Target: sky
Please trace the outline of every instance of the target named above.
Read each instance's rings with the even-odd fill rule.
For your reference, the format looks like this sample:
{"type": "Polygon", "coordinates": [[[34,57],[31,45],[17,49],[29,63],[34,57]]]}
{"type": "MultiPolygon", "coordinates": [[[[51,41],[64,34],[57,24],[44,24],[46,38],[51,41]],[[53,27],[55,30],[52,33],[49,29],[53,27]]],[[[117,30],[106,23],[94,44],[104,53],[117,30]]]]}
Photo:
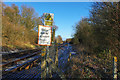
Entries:
{"type": "Polygon", "coordinates": [[[11,4],[16,4],[20,9],[21,5],[25,5],[29,7],[33,7],[34,8],[36,13],[38,13],[38,16],[42,16],[44,12],[45,13],[53,13],[54,15],[54,19],[55,25],[59,26],[58,27],[57,31],[56,32],[56,36],[59,35],[61,35],[62,39],[65,40],[68,38],[72,38],[72,36],[75,32],[73,25],[74,27],[76,23],[77,24],[81,19],[85,17],[89,17],[89,11],[91,8],[92,2],[3,2],[7,5],[11,6],[11,4]]]}

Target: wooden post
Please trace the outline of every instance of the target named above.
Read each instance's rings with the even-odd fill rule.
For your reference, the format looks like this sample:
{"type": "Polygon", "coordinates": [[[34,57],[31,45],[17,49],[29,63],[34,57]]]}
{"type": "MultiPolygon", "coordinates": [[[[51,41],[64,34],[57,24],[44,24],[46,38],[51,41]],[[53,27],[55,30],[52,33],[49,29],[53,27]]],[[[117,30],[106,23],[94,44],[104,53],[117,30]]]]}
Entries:
{"type": "MultiPolygon", "coordinates": [[[[0,51],[2,51],[2,0],[0,0],[0,51]]],[[[0,78],[1,80],[2,78],[2,67],[0,67],[0,75],[1,73],[0,78]]],[[[2,63],[2,54],[0,54],[0,63],[2,63]]]]}
{"type": "MultiPolygon", "coordinates": [[[[41,70],[44,70],[44,68],[46,65],[46,60],[45,62],[46,55],[46,51],[45,46],[41,53],[41,70]]],[[[41,72],[41,78],[45,78],[44,74],[45,76],[45,71],[41,72]]]]}
{"type": "Polygon", "coordinates": [[[58,67],[58,45],[56,43],[57,48],[56,46],[56,50],[55,61],[56,66],[58,67]]]}
{"type": "Polygon", "coordinates": [[[56,54],[57,48],[56,39],[54,42],[54,64],[56,61],[56,54]]]}
{"type": "Polygon", "coordinates": [[[68,58],[68,61],[70,61],[71,55],[71,51],[68,58]]]}
{"type": "Polygon", "coordinates": [[[48,64],[48,60],[47,62],[48,58],[46,61],[46,78],[49,78],[49,71],[48,64]]]}
{"type": "Polygon", "coordinates": [[[49,78],[49,72],[48,74],[49,70],[48,65],[49,67],[48,63],[49,57],[49,46],[47,46],[46,49],[47,52],[46,53],[47,57],[46,55],[46,78],[49,78]]]}
{"type": "Polygon", "coordinates": [[[113,60],[113,80],[117,80],[117,57],[114,57],[113,60]]]}
{"type": "Polygon", "coordinates": [[[53,29],[52,38],[52,43],[56,42],[55,41],[55,29],[53,29]]]}

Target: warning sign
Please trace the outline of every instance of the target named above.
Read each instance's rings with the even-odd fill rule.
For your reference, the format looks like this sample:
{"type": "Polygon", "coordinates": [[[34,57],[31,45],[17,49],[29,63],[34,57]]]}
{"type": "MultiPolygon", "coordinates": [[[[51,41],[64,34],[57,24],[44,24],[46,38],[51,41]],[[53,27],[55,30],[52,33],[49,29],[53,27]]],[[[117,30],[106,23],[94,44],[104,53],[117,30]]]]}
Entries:
{"type": "Polygon", "coordinates": [[[51,39],[52,27],[39,25],[38,32],[38,43],[39,45],[50,46],[51,44],[51,39]]]}
{"type": "Polygon", "coordinates": [[[54,14],[50,13],[45,13],[43,14],[44,18],[44,25],[49,26],[53,26],[53,24],[54,14]]]}

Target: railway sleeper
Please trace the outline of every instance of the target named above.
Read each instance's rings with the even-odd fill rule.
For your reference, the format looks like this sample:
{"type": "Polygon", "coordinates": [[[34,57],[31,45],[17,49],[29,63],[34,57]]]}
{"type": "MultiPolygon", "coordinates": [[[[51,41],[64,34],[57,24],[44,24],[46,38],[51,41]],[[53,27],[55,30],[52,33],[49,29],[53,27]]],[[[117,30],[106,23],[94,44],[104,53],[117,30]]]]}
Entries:
{"type": "Polygon", "coordinates": [[[24,62],[25,63],[20,64],[12,68],[8,69],[6,71],[2,71],[6,73],[6,72],[14,72],[14,71],[18,70],[18,71],[21,71],[21,70],[26,68],[27,69],[29,64],[30,65],[32,63],[36,62],[40,56],[39,57],[37,56],[34,57],[34,59],[29,60],[30,61],[24,62]],[[26,67],[27,67],[27,68],[26,67]]]}
{"type": "Polygon", "coordinates": [[[37,59],[32,62],[27,64],[23,67],[22,68],[22,69],[20,70],[25,69],[25,70],[31,68],[35,63],[38,59],[37,59]]]}
{"type": "Polygon", "coordinates": [[[34,67],[35,62],[39,59],[37,59],[31,62],[26,64],[18,69],[20,71],[24,69],[27,70],[25,69],[30,69],[33,65],[34,67]]]}
{"type": "Polygon", "coordinates": [[[27,55],[19,58],[15,60],[13,60],[7,63],[0,65],[1,66],[3,67],[9,65],[13,65],[17,63],[17,62],[31,57],[36,55],[40,53],[42,51],[37,51],[39,52],[36,52],[31,55],[27,55]]]}

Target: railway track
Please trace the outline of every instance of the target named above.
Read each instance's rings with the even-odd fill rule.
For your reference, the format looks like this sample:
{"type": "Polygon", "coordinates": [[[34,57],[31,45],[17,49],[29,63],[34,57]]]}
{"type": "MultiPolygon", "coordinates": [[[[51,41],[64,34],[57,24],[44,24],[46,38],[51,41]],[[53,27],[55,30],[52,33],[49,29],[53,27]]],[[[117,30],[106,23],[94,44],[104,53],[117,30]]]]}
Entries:
{"type": "Polygon", "coordinates": [[[34,67],[35,62],[39,61],[41,58],[41,53],[42,49],[40,48],[41,49],[36,49],[32,51],[33,50],[29,50],[27,54],[27,51],[25,51],[21,53],[22,52],[18,53],[19,52],[10,54],[3,55],[2,62],[2,64],[0,64],[0,67],[2,67],[2,73],[5,74],[10,73],[8,72],[20,71],[24,69],[28,69],[32,67],[33,65],[34,67]]]}
{"type": "Polygon", "coordinates": [[[56,67],[55,66],[55,65],[51,59],[49,59],[48,63],[52,65],[49,65],[49,74],[51,73],[51,76],[51,77],[50,76],[50,75],[48,75],[46,73],[47,69],[46,71],[46,63],[42,69],[41,66],[42,65],[44,64],[40,63],[42,64],[38,64],[38,66],[31,68],[28,70],[24,70],[20,71],[12,72],[8,74],[3,74],[5,75],[1,78],[6,79],[13,79],[13,78],[18,80],[25,79],[25,78],[28,79],[33,79],[46,78],[47,75],[47,77],[48,78],[53,78],[57,79],[56,78],[62,79],[60,78],[64,78],[63,73],[60,73],[60,70],[56,67]],[[51,70],[53,71],[50,71],[51,70]]]}
{"type": "MultiPolygon", "coordinates": [[[[41,63],[45,61],[42,60],[45,60],[46,54],[45,55],[41,55],[47,52],[46,51],[44,52],[42,48],[39,49],[31,51],[28,51],[28,54],[25,50],[25,54],[24,52],[17,53],[7,54],[2,56],[4,56],[3,59],[4,60],[8,61],[6,62],[3,61],[2,65],[0,65],[1,68],[2,66],[2,77],[5,78],[18,78],[16,79],[21,78],[41,78],[41,74],[41,73],[44,74],[46,75],[44,75],[42,76],[43,78],[46,77],[47,74],[46,73],[46,69],[47,63],[45,64],[43,64],[41,63]],[[42,68],[42,65],[44,65],[44,68],[42,68]],[[10,55],[10,57],[7,56],[10,55]],[[7,58],[5,57],[6,55],[7,57],[7,58]],[[37,65],[36,67],[34,66],[37,65]],[[17,58],[16,56],[17,54],[17,58]]],[[[49,68],[51,71],[52,78],[59,78],[64,77],[63,73],[60,72],[62,71],[58,69],[53,60],[54,59],[49,58],[49,60],[47,60],[50,66],[49,67],[51,68],[49,68]]],[[[61,46],[59,46],[58,49],[61,49],[61,46]]]]}
{"type": "Polygon", "coordinates": [[[7,53],[9,52],[4,53],[6,52],[1,52],[0,54],[2,54],[2,58],[4,59],[8,59],[6,60],[13,58],[22,57],[22,56],[30,54],[39,50],[41,50],[41,48],[36,48],[38,49],[34,49],[30,50],[32,49],[28,50],[23,50],[16,52],[11,52],[7,53]]]}

